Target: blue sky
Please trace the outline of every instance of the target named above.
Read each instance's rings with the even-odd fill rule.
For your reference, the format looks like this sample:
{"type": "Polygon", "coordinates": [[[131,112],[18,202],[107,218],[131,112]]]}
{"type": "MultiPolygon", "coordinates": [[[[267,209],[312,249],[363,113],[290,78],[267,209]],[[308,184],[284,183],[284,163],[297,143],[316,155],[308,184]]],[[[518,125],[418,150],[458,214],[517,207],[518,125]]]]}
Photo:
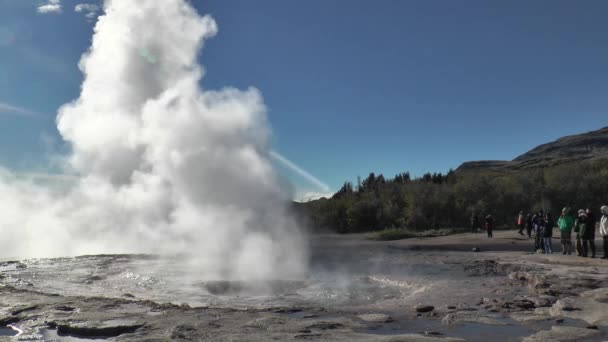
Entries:
{"type": "MultiPolygon", "coordinates": [[[[196,0],[192,2],[201,13],[210,13],[219,24],[219,34],[208,42],[200,58],[207,71],[202,87],[212,89],[225,86],[256,87],[263,93],[274,134],[273,148],[335,189],[344,182],[374,171],[390,176],[408,170],[417,176],[427,171],[444,172],[472,159],[511,159],[537,145],[567,135],[607,126],[608,90],[608,2],[602,0],[572,1],[550,0],[477,1],[397,0],[364,1],[354,0],[258,0],[196,0]]],[[[76,64],[90,42],[93,22],[73,10],[78,1],[61,0],[62,13],[37,14],[36,7],[45,1],[0,0],[0,165],[24,172],[48,172],[48,155],[64,151],[53,120],[58,106],[77,97],[82,77],[76,64]],[[26,112],[6,109],[6,105],[23,108],[26,112]]],[[[301,190],[319,191],[305,179],[282,169],[301,190]]]]}

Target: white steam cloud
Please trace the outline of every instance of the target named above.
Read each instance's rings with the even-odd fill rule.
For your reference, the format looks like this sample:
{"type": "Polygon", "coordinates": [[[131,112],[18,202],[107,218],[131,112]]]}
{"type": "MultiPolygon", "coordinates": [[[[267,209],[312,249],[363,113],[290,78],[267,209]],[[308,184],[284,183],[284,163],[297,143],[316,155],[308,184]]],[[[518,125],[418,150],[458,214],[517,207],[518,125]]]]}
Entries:
{"type": "Polygon", "coordinates": [[[264,105],[259,91],[253,88],[243,91],[231,88],[216,91],[202,90],[199,84],[204,71],[197,63],[197,55],[205,39],[214,36],[218,30],[215,21],[209,16],[200,16],[186,0],[107,0],[95,27],[90,50],[83,55],[79,65],[84,75],[80,98],[61,107],[57,119],[58,130],[73,149],[67,161],[71,172],[80,176],[66,193],[18,177],[6,171],[0,171],[0,250],[3,256],[49,256],[106,253],[178,253],[195,254],[199,274],[212,277],[251,279],[298,277],[305,271],[306,249],[296,223],[287,212],[288,195],[284,195],[270,161],[269,134],[264,105]]]}

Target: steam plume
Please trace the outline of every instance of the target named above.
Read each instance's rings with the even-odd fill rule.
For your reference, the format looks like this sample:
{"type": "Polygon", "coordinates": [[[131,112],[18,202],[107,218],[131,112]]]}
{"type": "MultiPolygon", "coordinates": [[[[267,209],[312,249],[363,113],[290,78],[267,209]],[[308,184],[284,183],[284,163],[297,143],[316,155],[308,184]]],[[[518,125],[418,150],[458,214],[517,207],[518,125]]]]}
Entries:
{"type": "Polygon", "coordinates": [[[0,247],[4,255],[21,256],[43,256],[127,252],[194,253],[198,258],[199,272],[209,275],[245,279],[262,279],[299,276],[305,269],[305,249],[295,223],[287,213],[279,179],[269,160],[269,130],[266,120],[265,107],[259,91],[253,88],[243,91],[231,88],[216,91],[202,90],[199,84],[205,71],[197,63],[197,55],[206,38],[214,36],[219,30],[210,16],[201,16],[184,0],[139,0],[119,1],[105,0],[105,14],[98,18],[89,51],[83,55],[79,66],[85,76],[79,98],[61,107],[57,119],[57,127],[62,136],[73,148],[66,161],[71,171],[81,176],[67,194],[16,177],[7,171],[0,172],[0,247]]]}

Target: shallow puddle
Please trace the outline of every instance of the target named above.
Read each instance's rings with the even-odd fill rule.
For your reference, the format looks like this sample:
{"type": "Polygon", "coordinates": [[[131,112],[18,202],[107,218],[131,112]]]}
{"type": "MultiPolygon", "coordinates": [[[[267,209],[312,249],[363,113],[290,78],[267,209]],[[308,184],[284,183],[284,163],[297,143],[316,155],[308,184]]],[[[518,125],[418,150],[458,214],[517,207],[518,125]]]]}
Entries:
{"type": "Polygon", "coordinates": [[[105,337],[95,337],[85,338],[69,336],[60,336],[55,329],[41,329],[40,333],[44,339],[44,341],[51,342],[68,342],[91,341],[101,341],[108,339],[105,337]]]}
{"type": "Polygon", "coordinates": [[[0,327],[0,336],[16,336],[18,333],[19,332],[9,327],[0,327]]]}

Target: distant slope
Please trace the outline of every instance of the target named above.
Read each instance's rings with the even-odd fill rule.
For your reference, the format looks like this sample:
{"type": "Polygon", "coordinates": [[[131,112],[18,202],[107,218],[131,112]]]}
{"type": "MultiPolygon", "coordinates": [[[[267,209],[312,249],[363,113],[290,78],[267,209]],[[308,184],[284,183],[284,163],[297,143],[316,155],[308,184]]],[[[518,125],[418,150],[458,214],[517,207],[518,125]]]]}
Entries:
{"type": "Polygon", "coordinates": [[[583,160],[608,158],[608,126],[598,130],[581,134],[563,137],[549,143],[538,146],[524,154],[521,155],[511,161],[473,161],[464,163],[455,171],[460,172],[467,172],[485,170],[504,172],[527,169],[546,167],[583,160]]]}

